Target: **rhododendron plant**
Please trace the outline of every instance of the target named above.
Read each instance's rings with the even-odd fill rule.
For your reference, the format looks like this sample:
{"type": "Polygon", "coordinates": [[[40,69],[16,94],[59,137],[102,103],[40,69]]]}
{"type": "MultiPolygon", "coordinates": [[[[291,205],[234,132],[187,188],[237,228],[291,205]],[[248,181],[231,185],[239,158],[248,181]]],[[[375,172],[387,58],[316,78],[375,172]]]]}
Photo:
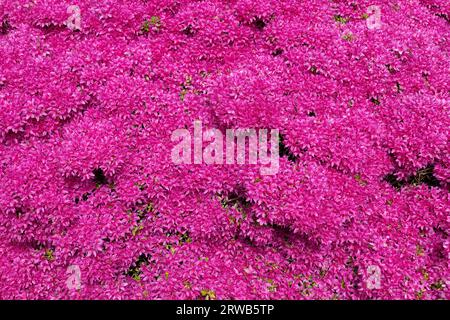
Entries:
{"type": "Polygon", "coordinates": [[[450,299],[450,189],[449,2],[444,0],[309,0],[112,1],[0,0],[0,299],[450,299]],[[176,143],[171,134],[180,129],[193,134],[195,121],[201,121],[204,127],[225,133],[227,129],[279,130],[279,166],[276,174],[263,175],[258,165],[230,163],[173,163],[171,155],[176,143]]]}

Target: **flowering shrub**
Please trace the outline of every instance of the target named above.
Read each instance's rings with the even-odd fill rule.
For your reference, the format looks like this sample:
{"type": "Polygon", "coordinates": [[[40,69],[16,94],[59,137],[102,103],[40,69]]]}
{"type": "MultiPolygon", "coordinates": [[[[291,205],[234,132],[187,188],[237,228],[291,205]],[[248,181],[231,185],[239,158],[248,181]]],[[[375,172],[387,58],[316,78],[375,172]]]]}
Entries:
{"type": "Polygon", "coordinates": [[[449,2],[444,0],[314,1],[278,0],[181,1],[167,0],[94,1],[78,0],[76,4],[54,0],[4,0],[0,6],[0,299],[450,299],[450,242],[449,69],[449,2]],[[171,162],[171,132],[178,128],[190,129],[197,118],[210,128],[275,128],[280,130],[280,169],[277,175],[263,176],[255,165],[176,165],[171,162]],[[381,28],[367,28],[367,7],[376,5],[381,9],[381,28]],[[67,28],[68,5],[79,6],[81,27],[67,28]],[[78,272],[78,285],[69,285],[73,270],[78,272]]]}

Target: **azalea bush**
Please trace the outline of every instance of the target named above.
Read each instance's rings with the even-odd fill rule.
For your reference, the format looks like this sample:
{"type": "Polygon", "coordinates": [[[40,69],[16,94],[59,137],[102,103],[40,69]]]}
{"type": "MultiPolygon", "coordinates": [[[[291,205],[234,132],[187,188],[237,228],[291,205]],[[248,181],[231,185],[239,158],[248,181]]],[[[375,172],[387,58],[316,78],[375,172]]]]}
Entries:
{"type": "Polygon", "coordinates": [[[158,0],[102,1],[78,0],[72,3],[55,0],[3,0],[0,9],[0,299],[450,299],[450,259],[449,52],[449,2],[444,0],[352,0],[268,0],[188,1],[158,0]],[[173,164],[171,132],[182,127],[192,131],[194,120],[201,120],[204,126],[224,130],[231,128],[279,129],[280,135],[280,166],[277,175],[261,175],[258,165],[173,164]],[[369,6],[380,8],[381,25],[376,28],[368,28],[369,6]],[[68,7],[77,5],[78,19],[68,7]]]}

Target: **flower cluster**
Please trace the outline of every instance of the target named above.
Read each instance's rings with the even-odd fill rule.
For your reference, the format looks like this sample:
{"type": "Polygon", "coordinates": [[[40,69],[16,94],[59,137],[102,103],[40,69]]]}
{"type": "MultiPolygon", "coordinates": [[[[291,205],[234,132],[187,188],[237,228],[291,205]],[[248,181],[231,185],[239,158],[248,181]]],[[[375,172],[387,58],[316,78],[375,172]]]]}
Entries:
{"type": "Polygon", "coordinates": [[[450,299],[450,171],[449,22],[450,4],[444,0],[380,0],[375,3],[365,0],[268,0],[192,1],[158,0],[102,1],[78,0],[78,4],[49,0],[34,1],[6,0],[0,6],[0,299],[450,299]],[[274,128],[280,131],[280,167],[277,175],[262,176],[257,165],[175,165],[171,160],[171,133],[180,127],[190,130],[195,119],[212,128],[274,128]],[[367,8],[376,4],[381,10],[380,28],[367,28],[367,8]],[[67,28],[69,5],[79,6],[80,28],[67,28]],[[69,286],[70,270],[78,270],[80,285],[69,286]]]}

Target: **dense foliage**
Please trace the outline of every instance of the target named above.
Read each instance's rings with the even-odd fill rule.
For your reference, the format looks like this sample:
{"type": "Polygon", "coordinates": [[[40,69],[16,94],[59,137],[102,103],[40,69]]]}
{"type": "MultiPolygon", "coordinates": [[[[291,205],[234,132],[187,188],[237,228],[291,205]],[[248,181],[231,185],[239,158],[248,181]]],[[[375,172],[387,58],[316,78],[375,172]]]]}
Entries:
{"type": "Polygon", "coordinates": [[[449,185],[450,181],[449,130],[449,3],[445,0],[333,0],[269,0],[185,1],[163,0],[98,1],[82,0],[69,4],[58,0],[1,0],[0,11],[0,298],[5,299],[231,299],[450,299],[449,185]],[[281,130],[280,167],[277,175],[261,175],[257,165],[174,165],[171,160],[171,134],[177,127],[192,130],[194,119],[211,128],[275,128],[281,130]],[[375,4],[381,8],[381,28],[367,28],[367,8],[375,4]],[[80,6],[81,29],[67,28],[68,5],[80,6]],[[73,265],[80,269],[81,288],[68,285],[73,265]]]}

